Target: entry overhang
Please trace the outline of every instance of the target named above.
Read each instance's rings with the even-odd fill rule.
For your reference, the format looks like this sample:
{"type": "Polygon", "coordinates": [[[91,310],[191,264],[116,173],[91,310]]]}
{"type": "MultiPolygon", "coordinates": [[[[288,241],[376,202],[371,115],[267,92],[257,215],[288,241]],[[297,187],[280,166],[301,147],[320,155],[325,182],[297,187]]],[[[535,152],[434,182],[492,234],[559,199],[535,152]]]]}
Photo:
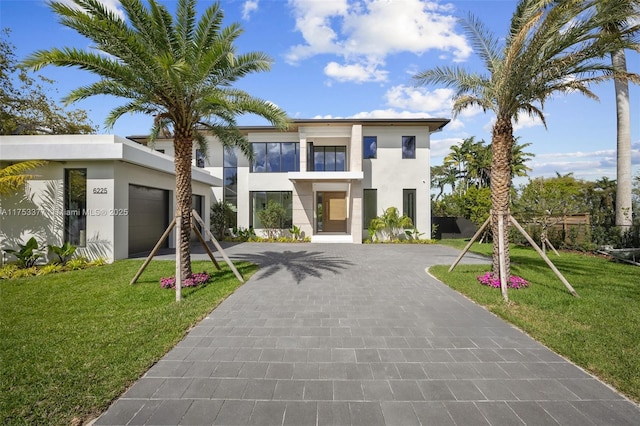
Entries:
{"type": "Polygon", "coordinates": [[[363,180],[364,176],[364,172],[362,171],[335,172],[331,171],[327,172],[321,172],[316,171],[312,172],[288,172],[287,176],[292,182],[301,181],[346,181],[363,180]]]}

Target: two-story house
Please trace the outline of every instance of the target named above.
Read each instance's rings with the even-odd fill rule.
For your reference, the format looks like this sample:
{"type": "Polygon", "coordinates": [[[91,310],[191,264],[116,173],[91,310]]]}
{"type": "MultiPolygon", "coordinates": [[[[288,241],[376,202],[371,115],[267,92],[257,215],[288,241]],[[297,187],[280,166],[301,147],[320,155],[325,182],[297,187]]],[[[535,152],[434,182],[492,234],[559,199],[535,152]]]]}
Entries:
{"type": "MultiPolygon", "coordinates": [[[[430,197],[430,134],[442,129],[450,120],[444,119],[294,119],[286,132],[269,126],[252,126],[239,128],[252,144],[255,159],[250,163],[245,157],[224,149],[214,140],[209,141],[207,154],[194,149],[194,162],[223,181],[223,187],[213,188],[214,199],[227,201],[237,207],[237,226],[245,228],[253,227],[259,234],[263,228],[257,214],[271,199],[279,203],[289,212],[284,227],[295,225],[314,242],[338,242],[361,243],[366,236],[370,220],[392,205],[411,218],[416,228],[428,238],[431,226],[430,197]]],[[[173,153],[172,140],[157,140],[153,146],[172,157],[173,153]]],[[[130,137],[144,144],[145,137],[130,137]]]]}

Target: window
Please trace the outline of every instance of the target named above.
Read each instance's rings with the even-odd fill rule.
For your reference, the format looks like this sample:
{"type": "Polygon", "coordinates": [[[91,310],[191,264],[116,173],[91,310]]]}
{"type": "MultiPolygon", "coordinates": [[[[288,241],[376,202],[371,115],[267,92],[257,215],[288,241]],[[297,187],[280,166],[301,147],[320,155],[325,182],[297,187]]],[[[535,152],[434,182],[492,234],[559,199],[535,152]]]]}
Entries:
{"type": "Polygon", "coordinates": [[[377,136],[365,136],[363,139],[363,159],[373,159],[377,158],[377,136]]]}
{"type": "Polygon", "coordinates": [[[196,167],[200,168],[204,168],[205,166],[205,156],[204,152],[200,149],[196,149],[196,167]]]}
{"type": "Polygon", "coordinates": [[[416,189],[403,189],[403,214],[411,219],[415,227],[416,221],[415,223],[416,217],[416,189]]]}
{"type": "Polygon", "coordinates": [[[156,149],[156,151],[163,154],[165,153],[165,149],[156,149]]]}
{"type": "Polygon", "coordinates": [[[251,193],[251,218],[250,226],[259,229],[264,228],[257,214],[261,210],[265,209],[269,201],[273,200],[285,208],[287,214],[281,226],[281,229],[288,229],[292,227],[292,191],[255,191],[251,193]]]}
{"type": "Polygon", "coordinates": [[[377,189],[363,189],[363,228],[368,228],[372,219],[374,219],[377,215],[377,189]]]}
{"type": "Polygon", "coordinates": [[[416,159],[416,143],[415,136],[402,136],[402,159],[416,159]]]}
{"type": "Polygon", "coordinates": [[[64,227],[65,241],[75,246],[86,247],[86,216],[87,206],[86,202],[87,198],[87,169],[65,169],[64,182],[64,210],[64,227]]]}
{"type": "Polygon", "coordinates": [[[261,173],[265,172],[269,173],[280,172],[299,171],[299,143],[289,142],[284,143],[252,143],[254,155],[254,159],[251,170],[252,172],[261,173]]]}
{"type": "MultiPolygon", "coordinates": [[[[235,207],[237,207],[237,183],[238,179],[237,164],[237,149],[224,148],[223,153],[223,200],[229,203],[235,207]]],[[[235,227],[237,224],[237,212],[234,210],[231,220],[230,226],[235,227]]]]}
{"type": "Polygon", "coordinates": [[[309,154],[310,160],[308,164],[309,171],[346,171],[346,146],[313,146],[313,144],[309,144],[310,149],[309,154]]]}

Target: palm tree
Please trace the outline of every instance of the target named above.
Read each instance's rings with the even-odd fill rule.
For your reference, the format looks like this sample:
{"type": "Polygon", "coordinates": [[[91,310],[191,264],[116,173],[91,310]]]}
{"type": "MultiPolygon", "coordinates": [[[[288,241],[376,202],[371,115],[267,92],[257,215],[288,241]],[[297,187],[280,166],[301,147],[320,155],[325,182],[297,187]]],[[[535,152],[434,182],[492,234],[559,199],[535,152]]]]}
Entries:
{"type": "Polygon", "coordinates": [[[215,3],[206,9],[198,21],[196,17],[196,0],[178,0],[175,20],[163,5],[156,0],[148,0],[148,8],[139,0],[119,0],[127,19],[122,19],[106,8],[100,0],[73,0],[74,6],[54,1],[51,6],[64,25],[75,30],[93,42],[95,50],[87,51],[68,48],[36,52],[24,61],[25,65],[37,70],[47,65],[75,67],[89,71],[101,77],[98,82],[74,90],[64,99],[68,103],[96,95],[110,95],[127,99],[127,103],[112,110],[105,121],[110,128],[125,113],[144,113],[156,117],[151,134],[153,139],[162,129],[169,127],[174,135],[177,213],[181,218],[181,276],[188,277],[191,273],[189,240],[192,203],[192,149],[194,140],[204,140],[200,130],[210,131],[226,146],[238,146],[247,157],[252,158],[251,146],[236,128],[236,116],[251,113],[264,117],[278,128],[287,128],[287,115],[273,104],[232,87],[233,83],[250,73],[269,70],[272,61],[266,54],[259,52],[237,53],[234,43],[242,31],[238,24],[221,27],[224,15],[219,3],[215,3]]]}
{"type": "MultiPolygon", "coordinates": [[[[512,17],[509,30],[504,42],[487,31],[484,25],[470,14],[468,19],[461,21],[486,69],[487,73],[472,73],[459,67],[439,67],[418,73],[414,78],[418,85],[439,84],[455,88],[453,111],[454,117],[468,106],[477,106],[495,113],[496,119],[492,131],[492,155],[491,176],[493,255],[493,274],[504,282],[510,278],[509,233],[503,231],[503,241],[499,241],[499,216],[508,219],[514,137],[513,125],[523,113],[539,118],[546,127],[542,109],[546,100],[556,93],[579,92],[591,98],[597,98],[588,85],[612,77],[613,68],[599,61],[603,53],[625,45],[625,40],[599,36],[597,31],[603,22],[596,16],[606,16],[612,21],[623,18],[620,10],[608,4],[602,6],[609,15],[596,14],[593,9],[598,0],[552,2],[548,0],[520,0],[512,17]],[[500,261],[500,246],[504,247],[504,262],[500,261]]],[[[630,76],[619,72],[620,78],[630,76]]]]}
{"type": "Polygon", "coordinates": [[[523,150],[532,144],[530,143],[517,144],[519,137],[515,137],[514,141],[512,153],[511,177],[525,177],[531,169],[525,164],[528,159],[535,156],[533,153],[525,152],[523,150]]]}
{"type": "MultiPolygon", "coordinates": [[[[616,101],[617,131],[617,181],[615,219],[615,225],[621,227],[622,232],[628,230],[632,224],[632,194],[631,137],[629,94],[628,81],[623,78],[614,80],[614,86],[616,101]]],[[[628,18],[620,21],[613,21],[609,20],[602,26],[602,30],[605,35],[615,37],[630,37],[637,32],[640,26],[637,22],[633,26],[633,18],[637,20],[640,9],[640,0],[601,0],[602,5],[607,2],[616,4],[621,10],[626,11],[628,18]]],[[[623,75],[627,72],[625,49],[620,48],[610,52],[612,68],[623,75]]],[[[598,11],[603,8],[599,5],[598,11]]]]}

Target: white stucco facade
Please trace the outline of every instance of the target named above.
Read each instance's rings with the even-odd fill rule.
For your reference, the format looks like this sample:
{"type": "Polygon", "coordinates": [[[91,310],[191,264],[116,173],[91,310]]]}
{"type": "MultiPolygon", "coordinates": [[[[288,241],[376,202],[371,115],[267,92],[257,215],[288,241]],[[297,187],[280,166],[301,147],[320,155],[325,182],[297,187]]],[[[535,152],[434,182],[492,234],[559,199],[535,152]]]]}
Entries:
{"type": "MultiPolygon", "coordinates": [[[[237,206],[237,226],[244,228],[254,227],[258,234],[264,234],[256,222],[256,199],[264,194],[290,193],[291,225],[295,225],[314,241],[361,243],[367,236],[368,221],[363,216],[371,216],[370,207],[375,204],[375,217],[388,207],[397,207],[401,214],[408,214],[409,209],[416,229],[428,239],[431,230],[430,181],[430,135],[445,126],[449,120],[445,119],[311,119],[307,120],[294,120],[286,132],[268,126],[240,127],[242,132],[253,145],[255,153],[261,152],[257,145],[263,145],[283,152],[294,144],[296,149],[295,166],[284,167],[285,155],[281,153],[281,170],[268,171],[261,167],[259,158],[252,164],[239,154],[232,181],[234,198],[231,202],[237,206]],[[320,206],[323,194],[332,196],[327,205],[338,204],[345,221],[338,226],[323,230],[320,206]],[[332,171],[318,170],[315,157],[318,151],[344,151],[344,164],[332,171]],[[365,158],[363,143],[366,137],[376,141],[375,158],[365,158]],[[412,158],[403,158],[403,138],[413,138],[415,145],[412,158]],[[412,208],[408,208],[407,199],[410,195],[412,208]],[[309,157],[311,148],[315,152],[309,157]]],[[[215,139],[209,138],[204,169],[222,180],[224,187],[225,173],[223,148],[215,139]]],[[[173,156],[172,140],[157,140],[153,147],[173,156]]],[[[213,188],[214,200],[227,199],[230,192],[228,187],[213,188]]],[[[146,142],[144,137],[131,137],[142,143],[146,142]]]]}
{"type": "MultiPolygon", "coordinates": [[[[38,135],[34,136],[0,136],[0,168],[14,162],[38,159],[47,161],[46,165],[31,172],[35,176],[28,181],[25,190],[15,195],[0,197],[0,248],[16,248],[34,235],[43,249],[49,244],[60,245],[72,235],[80,254],[90,258],[102,257],[108,261],[130,257],[134,246],[146,251],[158,232],[162,235],[164,223],[175,214],[175,177],[173,159],[132,141],[112,135],[38,135]],[[132,206],[132,194],[149,193],[158,198],[145,209],[145,201],[132,206]],[[80,179],[78,192],[69,181],[73,178],[80,179]],[[71,206],[73,197],[82,201],[71,206]],[[143,229],[146,222],[154,225],[143,229]],[[81,229],[70,230],[71,225],[81,229]],[[144,233],[145,242],[139,241],[144,233]],[[163,220],[146,220],[159,217],[163,220]]],[[[208,210],[213,194],[210,188],[221,185],[221,181],[207,172],[193,168],[193,193],[201,198],[203,207],[202,215],[208,226],[209,220],[208,210]]],[[[172,248],[175,237],[170,235],[167,245],[172,248]]]]}

